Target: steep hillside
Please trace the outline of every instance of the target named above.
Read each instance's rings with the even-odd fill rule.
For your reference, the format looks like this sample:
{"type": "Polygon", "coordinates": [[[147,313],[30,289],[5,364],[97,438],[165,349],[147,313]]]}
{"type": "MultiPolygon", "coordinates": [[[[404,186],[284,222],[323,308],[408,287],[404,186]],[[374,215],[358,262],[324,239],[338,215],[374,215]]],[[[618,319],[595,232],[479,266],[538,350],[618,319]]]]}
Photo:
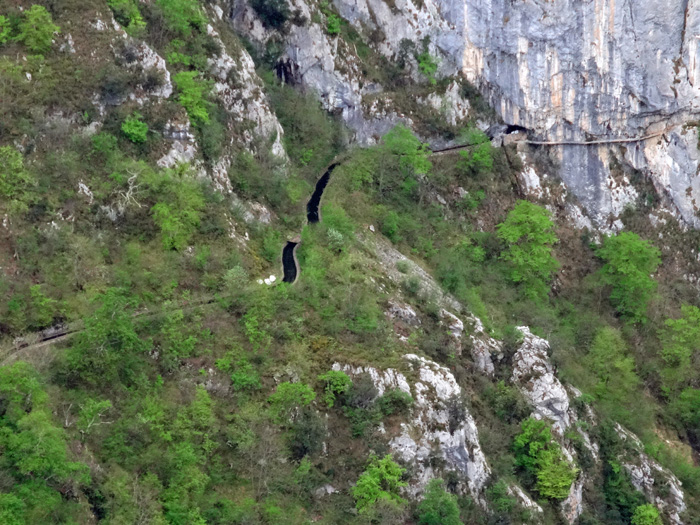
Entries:
{"type": "Polygon", "coordinates": [[[4,0],[0,13],[0,523],[217,524],[359,523],[476,524],[510,523],[671,525],[700,523],[700,302],[697,295],[700,266],[696,210],[700,10],[693,0],[668,9],[657,2],[507,2],[239,0],[58,0],[39,2],[4,0]]]}

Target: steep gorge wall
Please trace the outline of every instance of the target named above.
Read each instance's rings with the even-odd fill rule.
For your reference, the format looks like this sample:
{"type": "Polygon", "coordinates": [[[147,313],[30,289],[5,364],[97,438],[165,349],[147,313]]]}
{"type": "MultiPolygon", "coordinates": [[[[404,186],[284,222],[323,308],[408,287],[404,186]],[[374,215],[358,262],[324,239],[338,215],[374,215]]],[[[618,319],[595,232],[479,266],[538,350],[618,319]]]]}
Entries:
{"type": "MultiPolygon", "coordinates": [[[[696,213],[700,207],[700,192],[697,129],[687,124],[700,120],[700,0],[516,0],[392,0],[333,0],[334,7],[360,34],[376,36],[371,44],[375,51],[396,61],[406,40],[418,46],[429,36],[429,51],[440,59],[439,76],[461,75],[480,88],[506,123],[526,126],[535,137],[551,140],[617,139],[665,132],[649,140],[609,146],[559,146],[549,148],[560,169],[558,174],[598,226],[610,225],[628,204],[635,204],[638,194],[628,180],[611,170],[611,164],[622,164],[629,170],[639,170],[653,183],[666,209],[691,226],[700,226],[696,213]]],[[[317,92],[328,109],[340,110],[360,142],[371,142],[402,118],[401,113],[381,112],[365,103],[366,98],[386,88],[363,80],[353,46],[325,33],[322,24],[309,22],[294,26],[282,37],[286,50],[284,58],[296,75],[295,81],[317,92]]],[[[265,42],[270,36],[245,0],[233,0],[230,11],[234,27],[255,42],[265,42]]],[[[318,8],[313,1],[295,0],[291,4],[309,20],[318,8]]],[[[420,79],[415,62],[408,61],[414,79],[420,79]]]]}

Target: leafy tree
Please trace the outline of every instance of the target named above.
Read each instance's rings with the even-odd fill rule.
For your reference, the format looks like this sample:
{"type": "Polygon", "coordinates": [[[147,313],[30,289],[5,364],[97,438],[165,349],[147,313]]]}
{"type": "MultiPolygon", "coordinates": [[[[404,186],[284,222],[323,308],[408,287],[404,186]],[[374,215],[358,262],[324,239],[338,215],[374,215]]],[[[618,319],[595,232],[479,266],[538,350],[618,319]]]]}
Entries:
{"type": "Polygon", "coordinates": [[[396,506],[401,506],[405,504],[405,500],[399,496],[399,490],[408,484],[400,480],[406,470],[395,463],[389,453],[384,458],[380,459],[375,456],[371,457],[368,467],[360,476],[356,484],[351,490],[356,502],[356,508],[361,514],[367,512],[380,501],[390,502],[396,506]]]}
{"type": "Polygon", "coordinates": [[[534,478],[535,482],[535,489],[544,497],[555,499],[563,499],[568,496],[571,485],[577,476],[578,470],[570,464],[563,455],[561,448],[553,439],[549,424],[544,421],[529,418],[521,424],[521,433],[514,438],[514,449],[517,465],[534,478]]]}
{"type": "Polygon", "coordinates": [[[22,154],[14,148],[10,146],[2,146],[0,149],[0,196],[12,200],[21,198],[29,187],[34,184],[33,178],[25,168],[22,154]]]}
{"type": "Polygon", "coordinates": [[[206,98],[209,91],[209,85],[204,81],[198,78],[199,73],[195,71],[187,71],[176,74],[173,78],[179,93],[178,97],[178,101],[185,109],[195,125],[199,125],[208,123],[210,119],[208,110],[209,104],[206,98]]]}
{"type": "Polygon", "coordinates": [[[522,284],[527,295],[534,298],[540,298],[546,295],[549,282],[553,273],[558,269],[559,264],[552,254],[552,248],[557,239],[553,231],[554,227],[550,214],[545,208],[521,199],[508,215],[505,221],[497,226],[499,238],[506,243],[506,247],[501,256],[508,264],[510,268],[510,277],[513,282],[522,284]]]}
{"type": "Polygon", "coordinates": [[[623,232],[617,235],[606,237],[597,252],[598,256],[605,262],[600,272],[604,283],[612,287],[610,298],[613,305],[619,313],[632,322],[645,322],[647,305],[656,288],[657,284],[651,276],[657,269],[661,261],[660,256],[660,251],[649,242],[641,239],[638,235],[630,232],[623,232]]]}
{"type": "Polygon", "coordinates": [[[146,25],[140,12],[137,1],[132,0],[107,0],[108,5],[112,11],[117,22],[123,26],[130,35],[137,35],[145,29],[146,25]]]}
{"type": "Polygon", "coordinates": [[[417,508],[418,520],[418,525],[461,525],[459,508],[456,496],[445,491],[442,479],[433,479],[428,484],[423,498],[417,508]]]}
{"type": "Polygon", "coordinates": [[[100,385],[107,388],[112,388],[119,382],[130,384],[136,379],[135,375],[143,354],[148,347],[148,343],[139,337],[134,324],[133,311],[136,304],[134,299],[128,296],[125,291],[117,288],[111,288],[95,298],[96,311],[85,320],[85,329],[77,335],[66,355],[66,369],[64,373],[70,377],[74,377],[94,386],[100,385]]]}
{"type": "Polygon", "coordinates": [[[398,388],[388,390],[380,397],[376,401],[379,408],[384,415],[391,415],[395,413],[407,413],[413,405],[413,399],[410,394],[398,388]]]}
{"type": "Polygon", "coordinates": [[[92,431],[94,426],[98,426],[103,423],[101,420],[103,415],[112,408],[112,403],[108,400],[104,400],[100,401],[96,399],[90,398],[82,405],[81,405],[77,424],[83,437],[89,435],[92,431]]]}
{"type": "Polygon", "coordinates": [[[31,325],[35,328],[42,328],[50,325],[56,317],[59,309],[57,301],[45,295],[41,289],[41,285],[37,284],[30,287],[30,295],[31,325]]]}
{"type": "Polygon", "coordinates": [[[0,14],[0,45],[7,43],[10,39],[11,31],[11,27],[10,20],[6,17],[0,14]]]}
{"type": "Polygon", "coordinates": [[[383,150],[387,153],[399,157],[400,161],[400,166],[409,174],[424,175],[428,173],[433,166],[429,159],[430,151],[427,144],[422,143],[406,126],[399,124],[383,137],[383,150]]]}
{"type": "Polygon", "coordinates": [[[324,395],[324,401],[330,409],[333,407],[337,396],[347,393],[352,386],[352,381],[348,375],[342,371],[331,370],[319,376],[318,379],[325,382],[324,395]]]}
{"type": "Polygon", "coordinates": [[[25,12],[22,20],[19,24],[19,32],[16,39],[24,43],[30,51],[41,54],[44,54],[50,50],[54,34],[60,32],[60,28],[54,24],[50,13],[42,6],[35,4],[30,9],[25,12]]]}
{"type": "Polygon", "coordinates": [[[657,509],[652,504],[645,504],[636,508],[632,516],[631,521],[631,525],[662,525],[663,523],[657,509]]]}
{"type": "Polygon", "coordinates": [[[669,406],[669,412],[673,420],[681,423],[691,432],[700,439],[700,389],[690,388],[686,388],[676,397],[672,401],[669,406]]]}
{"type": "Polygon", "coordinates": [[[462,138],[465,144],[471,146],[471,149],[459,151],[462,159],[462,167],[468,172],[474,174],[491,171],[493,167],[493,161],[494,149],[489,138],[484,132],[473,126],[469,126],[464,132],[462,138]]]}
{"type": "Polygon", "coordinates": [[[193,178],[186,169],[166,170],[154,176],[148,183],[159,200],[151,209],[154,220],[161,230],[163,247],[167,249],[182,250],[187,246],[191,236],[196,230],[200,222],[200,216],[205,204],[200,183],[193,178]]]}
{"type": "Polygon", "coordinates": [[[661,371],[661,375],[665,389],[669,393],[685,384],[694,377],[697,377],[697,361],[700,357],[700,309],[691,305],[682,305],[681,310],[681,317],[677,319],[669,319],[665,321],[665,326],[659,333],[662,345],[660,354],[665,366],[661,371]]]}
{"type": "Polygon", "coordinates": [[[45,410],[37,409],[22,418],[17,422],[17,432],[2,440],[8,458],[14,463],[21,474],[48,480],[54,478],[59,481],[74,477],[85,481],[87,477],[87,467],[79,463],[70,462],[67,457],[67,443],[64,430],[52,424],[50,416],[45,410]]]}
{"type": "Polygon", "coordinates": [[[586,359],[589,369],[597,376],[598,383],[595,388],[596,397],[604,403],[612,407],[629,406],[636,402],[635,395],[639,383],[639,379],[635,372],[635,362],[633,357],[627,355],[626,346],[619,331],[611,327],[604,327],[598,331],[586,359]]]}
{"type": "Polygon", "coordinates": [[[170,30],[177,33],[182,37],[190,36],[193,28],[201,31],[206,26],[206,19],[197,3],[189,0],[157,0],[157,4],[161,9],[167,25],[170,30]]]}
{"type": "Polygon", "coordinates": [[[147,124],[142,121],[142,114],[136,112],[126,118],[121,127],[121,129],[125,136],[132,142],[138,144],[146,142],[149,128],[147,124]]]}
{"type": "Polygon", "coordinates": [[[280,384],[275,391],[268,399],[273,414],[278,420],[283,421],[289,419],[294,410],[308,405],[315,399],[316,394],[310,386],[302,383],[294,383],[286,382],[280,384]]]}

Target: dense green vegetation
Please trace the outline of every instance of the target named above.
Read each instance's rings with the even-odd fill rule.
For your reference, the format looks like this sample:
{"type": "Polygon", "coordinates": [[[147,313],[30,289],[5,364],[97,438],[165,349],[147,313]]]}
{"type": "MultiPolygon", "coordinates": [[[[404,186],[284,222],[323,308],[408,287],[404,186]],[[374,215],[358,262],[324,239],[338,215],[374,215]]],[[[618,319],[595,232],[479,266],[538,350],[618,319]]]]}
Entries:
{"type": "MultiPolygon", "coordinates": [[[[689,497],[688,524],[697,519],[700,474],[691,459],[700,439],[700,312],[696,295],[676,276],[659,239],[640,228],[591,243],[592,235],[571,232],[538,203],[516,200],[512,181],[521,167],[513,149],[493,148],[487,136],[471,125],[462,131],[468,150],[436,157],[407,127],[397,126],[372,148],[348,148],[348,133],[313,97],[280,84],[260,59],[264,87],[283,127],[288,164],[270,154],[270,144],[259,138],[249,149],[229,145],[250,129],[225,112],[213,92],[208,63],[220,46],[207,32],[207,5],[185,1],[89,0],[0,13],[0,209],[1,218],[0,319],[0,523],[151,523],[164,524],[309,523],[520,523],[536,520],[508,490],[516,482],[538,497],[546,522],[555,522],[559,502],[579,474],[587,475],[587,511],[580,523],[655,525],[661,518],[634,487],[619,459],[627,450],[611,423],[620,422],[642,437],[648,453],[678,474],[689,497]],[[450,427],[468,411],[474,415],[493,475],[484,494],[490,511],[457,490],[452,473],[430,483],[418,500],[410,503],[401,491],[414,473],[388,450],[387,440],[416,409],[413,397],[399,389],[378,393],[370,377],[331,370],[333,362],[398,369],[416,381],[400,356],[408,352],[426,356],[451,369],[466,396],[449,401],[450,427]],[[576,407],[594,406],[601,424],[590,431],[601,445],[600,462],[594,463],[574,431],[563,437],[578,452],[575,465],[566,460],[547,423],[530,418],[530,408],[508,378],[521,324],[548,338],[560,376],[584,391],[576,407]],[[405,279],[397,287],[372,255],[372,243],[385,240],[429,270],[443,287],[482,319],[488,332],[505,343],[493,382],[476,372],[466,347],[459,355],[439,319],[439,303],[408,265],[396,266],[405,279]],[[58,52],[60,35],[109,8],[129,34],[144,39],[166,59],[176,90],[170,100],[150,100],[141,107],[127,98],[132,89],[161,85],[157,75],[125,68],[133,51],[101,40],[98,32],[74,33],[77,54],[58,52]],[[253,221],[191,166],[159,167],[156,162],[170,147],[163,134],[170,117],[187,114],[192,122],[205,168],[230,155],[229,181],[241,200],[262,202],[272,212],[269,225],[253,221]],[[257,285],[257,279],[278,272],[283,240],[302,230],[301,277],[296,284],[257,285]],[[320,172],[335,158],[341,161],[323,198],[323,222],[304,227],[304,205],[320,172]],[[388,299],[398,297],[412,304],[422,324],[400,343],[385,313],[388,299]],[[53,345],[34,347],[30,334],[60,323],[80,327],[74,335],[53,345]],[[78,116],[68,123],[52,116],[55,109],[78,116]],[[327,483],[339,491],[327,497],[315,496],[327,483]],[[94,95],[105,103],[102,117],[90,102],[94,95]],[[95,62],[85,62],[84,48],[95,52],[95,62]],[[12,341],[24,336],[26,350],[12,341]]],[[[381,62],[357,33],[326,6],[325,31],[354,43],[368,73],[393,78],[387,85],[400,88],[403,76],[381,62]]],[[[287,3],[269,0],[252,3],[266,25],[280,29],[293,16],[287,3]]],[[[428,83],[441,87],[427,42],[409,49],[428,83]]],[[[241,43],[223,27],[216,26],[230,50],[241,43]]],[[[428,119],[416,123],[421,129],[444,130],[428,119]]],[[[689,246],[694,237],[675,232],[689,246]]]]}

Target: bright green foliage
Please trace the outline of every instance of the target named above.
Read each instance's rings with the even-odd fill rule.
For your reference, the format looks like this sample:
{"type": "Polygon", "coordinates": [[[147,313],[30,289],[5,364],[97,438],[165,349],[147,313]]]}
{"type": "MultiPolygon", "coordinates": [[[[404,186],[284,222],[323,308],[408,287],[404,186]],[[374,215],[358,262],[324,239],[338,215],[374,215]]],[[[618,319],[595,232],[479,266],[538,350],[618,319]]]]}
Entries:
{"type": "Polygon", "coordinates": [[[686,388],[677,397],[673,399],[669,406],[669,410],[673,418],[676,419],[700,437],[700,389],[690,388],[686,388]]]}
{"type": "Polygon", "coordinates": [[[31,51],[35,53],[44,54],[50,50],[54,34],[60,32],[60,28],[54,24],[51,16],[46,9],[42,6],[34,4],[30,9],[26,11],[22,20],[19,25],[19,33],[15,39],[21,42],[31,51]]]}
{"type": "Polygon", "coordinates": [[[610,327],[604,327],[598,331],[586,360],[587,365],[597,378],[598,382],[595,388],[595,395],[600,401],[611,406],[611,408],[634,405],[639,379],[635,372],[635,365],[634,358],[628,355],[625,343],[619,331],[610,327]]]}
{"type": "Polygon", "coordinates": [[[645,504],[636,508],[631,519],[631,525],[664,525],[657,509],[652,504],[645,504]]]}
{"type": "Polygon", "coordinates": [[[493,157],[495,152],[490,140],[484,132],[473,126],[470,126],[464,131],[462,139],[464,143],[471,146],[468,150],[460,151],[460,155],[463,159],[462,164],[463,168],[472,174],[490,172],[493,168],[493,157]]]}
{"type": "Polygon", "coordinates": [[[206,24],[206,20],[197,2],[189,0],[157,0],[157,4],[161,9],[167,25],[169,29],[183,37],[189,36],[193,29],[201,30],[206,24]]]}
{"type": "Polygon", "coordinates": [[[435,85],[437,82],[435,75],[437,71],[439,63],[437,58],[430,54],[429,50],[426,48],[423,52],[417,55],[418,66],[420,73],[426,76],[431,84],[435,85]]]}
{"type": "Polygon", "coordinates": [[[179,93],[178,97],[178,101],[186,110],[190,118],[196,125],[208,123],[210,119],[208,110],[209,104],[205,98],[209,92],[209,85],[204,81],[198,78],[199,73],[195,71],[178,72],[173,78],[179,93]]]}
{"type": "Polygon", "coordinates": [[[42,292],[41,285],[37,285],[30,286],[30,308],[31,326],[35,328],[42,328],[50,325],[54,320],[58,312],[58,302],[52,298],[48,297],[42,292]]]}
{"type": "Polygon", "coordinates": [[[522,284],[526,295],[536,298],[540,298],[546,295],[549,282],[553,273],[558,269],[559,264],[552,254],[553,246],[557,241],[550,213],[542,207],[527,201],[520,200],[508,215],[504,222],[498,225],[498,237],[507,245],[500,257],[507,262],[510,268],[510,277],[513,282],[522,284]]]}
{"type": "Polygon", "coordinates": [[[459,508],[456,496],[445,491],[442,479],[433,479],[429,483],[426,489],[423,499],[418,506],[417,512],[419,525],[461,525],[459,508]]]}
{"type": "Polygon", "coordinates": [[[645,322],[647,306],[656,289],[657,284],[651,276],[657,269],[661,261],[660,256],[660,251],[649,242],[641,239],[637,234],[629,232],[623,232],[617,235],[606,237],[597,253],[604,262],[601,272],[603,282],[612,287],[610,298],[613,305],[625,318],[632,322],[645,322]]]}
{"type": "Polygon", "coordinates": [[[0,462],[5,478],[6,490],[11,489],[12,493],[0,494],[0,522],[5,523],[47,523],[51,521],[48,517],[61,503],[61,494],[55,489],[66,483],[89,483],[88,469],[85,465],[69,460],[66,432],[52,422],[47,395],[39,381],[36,373],[28,363],[18,362],[12,365],[0,368],[0,406],[3,412],[0,418],[0,462]]]}
{"type": "Polygon", "coordinates": [[[326,30],[329,35],[336,35],[340,33],[341,25],[341,20],[339,16],[331,13],[327,18],[326,30]]]}
{"type": "Polygon", "coordinates": [[[324,395],[323,399],[329,408],[333,407],[337,396],[344,394],[349,391],[352,385],[352,381],[348,375],[342,371],[331,370],[321,375],[317,378],[325,382],[324,395]]]}
{"type": "Polygon", "coordinates": [[[278,420],[283,421],[287,420],[292,414],[294,410],[307,406],[316,398],[316,394],[310,386],[302,383],[294,383],[286,382],[280,384],[275,391],[268,399],[273,414],[278,420]]]}
{"type": "Polygon", "coordinates": [[[166,170],[154,176],[150,183],[158,197],[159,201],[151,209],[154,220],[161,230],[163,247],[167,250],[173,249],[180,251],[186,247],[191,236],[196,230],[200,222],[200,216],[205,204],[200,184],[186,170],[166,170]]]}
{"type": "Polygon", "coordinates": [[[34,182],[33,178],[24,167],[24,160],[22,154],[14,148],[10,146],[2,146],[0,149],[0,196],[7,199],[20,199],[26,191],[34,182]]]}
{"type": "Polygon", "coordinates": [[[83,435],[88,435],[92,432],[93,428],[102,424],[102,416],[113,407],[110,400],[100,400],[90,398],[80,408],[79,416],[77,424],[80,431],[83,435]]]}
{"type": "Polygon", "coordinates": [[[429,159],[430,151],[427,144],[423,144],[408,128],[401,124],[399,124],[383,137],[383,148],[387,153],[400,157],[400,165],[408,174],[423,175],[427,174],[433,166],[429,159]]]}
{"type": "Polygon", "coordinates": [[[665,365],[661,372],[664,386],[670,393],[679,387],[681,387],[694,377],[698,377],[697,366],[697,361],[700,356],[700,309],[691,305],[682,305],[681,310],[682,316],[678,319],[666,319],[665,327],[659,334],[662,343],[661,356],[665,365]]]}
{"type": "Polygon", "coordinates": [[[9,19],[7,17],[0,15],[0,45],[7,43],[9,41],[11,32],[11,27],[9,19]]]}
{"type": "Polygon", "coordinates": [[[535,489],[544,497],[555,499],[563,499],[567,497],[571,485],[576,478],[578,470],[570,464],[564,457],[560,446],[553,440],[550,427],[547,422],[529,418],[522,423],[521,428],[522,432],[514,439],[514,450],[516,458],[516,464],[535,478],[535,489]]]}
{"type": "Polygon", "coordinates": [[[145,29],[146,24],[139,10],[138,3],[134,0],[107,0],[107,2],[114,15],[115,19],[125,28],[128,33],[133,35],[138,33],[145,29]]]}
{"type": "Polygon", "coordinates": [[[77,335],[66,355],[68,374],[74,376],[89,384],[106,388],[114,388],[120,382],[127,384],[133,383],[140,359],[149,344],[140,338],[136,331],[132,313],[136,302],[122,290],[113,287],[95,299],[96,311],[85,320],[85,329],[77,335]]]}
{"type": "Polygon", "coordinates": [[[147,135],[149,128],[147,124],[142,121],[142,114],[136,112],[126,118],[121,127],[122,131],[131,142],[138,144],[144,143],[147,139],[147,135]]]}
{"type": "Polygon", "coordinates": [[[405,500],[400,497],[399,490],[408,484],[400,480],[406,470],[394,462],[391,455],[387,454],[384,458],[380,459],[375,456],[371,457],[368,467],[360,476],[356,484],[351,490],[356,502],[356,508],[361,513],[366,513],[380,501],[386,501],[398,506],[405,504],[405,500]]]}

